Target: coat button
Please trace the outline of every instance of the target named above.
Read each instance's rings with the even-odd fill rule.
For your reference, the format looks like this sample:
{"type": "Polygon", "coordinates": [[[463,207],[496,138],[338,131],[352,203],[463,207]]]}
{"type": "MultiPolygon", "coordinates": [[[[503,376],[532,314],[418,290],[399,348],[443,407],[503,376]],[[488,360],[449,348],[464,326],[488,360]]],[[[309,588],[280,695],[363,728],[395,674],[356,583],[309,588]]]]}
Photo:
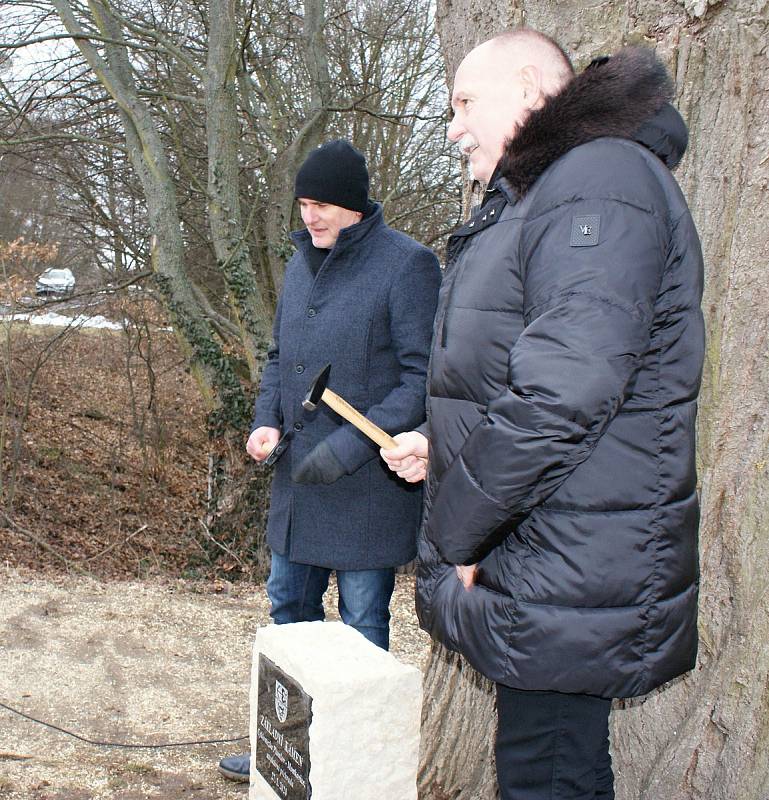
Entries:
{"type": "Polygon", "coordinates": [[[303,423],[299,422],[295,422],[293,426],[294,430],[298,432],[302,430],[303,428],[303,423]]]}
{"type": "Polygon", "coordinates": [[[307,314],[308,317],[312,317],[316,316],[316,311],[313,307],[309,308],[308,307],[307,314]]]}
{"type": "Polygon", "coordinates": [[[304,372],[304,366],[300,364],[297,364],[295,368],[296,373],[298,373],[300,374],[304,372]]]}

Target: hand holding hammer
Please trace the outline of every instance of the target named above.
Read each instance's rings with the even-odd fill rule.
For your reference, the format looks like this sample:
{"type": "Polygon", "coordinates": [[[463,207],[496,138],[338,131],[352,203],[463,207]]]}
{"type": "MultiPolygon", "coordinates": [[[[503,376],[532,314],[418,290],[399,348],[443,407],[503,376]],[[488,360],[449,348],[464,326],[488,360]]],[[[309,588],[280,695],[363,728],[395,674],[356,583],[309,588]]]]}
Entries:
{"type": "Polygon", "coordinates": [[[306,396],[302,403],[303,407],[309,411],[314,411],[321,400],[346,420],[384,449],[391,449],[397,447],[397,442],[388,434],[364,416],[342,398],[327,387],[331,368],[331,364],[327,364],[318,374],[311,383],[306,396]]]}
{"type": "Polygon", "coordinates": [[[409,483],[418,483],[425,479],[427,471],[429,443],[427,438],[421,433],[417,431],[409,431],[398,434],[395,438],[397,447],[393,449],[381,449],[380,454],[390,470],[409,483]]]}
{"type": "Polygon", "coordinates": [[[427,438],[415,431],[398,434],[395,439],[364,416],[342,398],[327,387],[331,367],[329,363],[315,377],[302,404],[304,408],[311,411],[316,409],[319,402],[323,401],[336,412],[380,446],[380,453],[390,469],[408,482],[415,483],[424,479],[426,474],[428,447],[427,438]]]}

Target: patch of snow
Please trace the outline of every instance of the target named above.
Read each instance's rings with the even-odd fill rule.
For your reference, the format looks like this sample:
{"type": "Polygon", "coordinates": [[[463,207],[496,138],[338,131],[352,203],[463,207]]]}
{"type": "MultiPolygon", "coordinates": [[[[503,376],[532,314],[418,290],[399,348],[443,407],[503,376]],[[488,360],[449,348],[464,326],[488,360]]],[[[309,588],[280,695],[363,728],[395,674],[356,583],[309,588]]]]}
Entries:
{"type": "Polygon", "coordinates": [[[0,321],[25,321],[32,325],[43,325],[57,327],[98,328],[114,330],[120,330],[124,327],[119,323],[111,321],[100,315],[91,316],[79,315],[73,318],[51,312],[38,315],[26,313],[21,314],[0,316],[0,321]]]}

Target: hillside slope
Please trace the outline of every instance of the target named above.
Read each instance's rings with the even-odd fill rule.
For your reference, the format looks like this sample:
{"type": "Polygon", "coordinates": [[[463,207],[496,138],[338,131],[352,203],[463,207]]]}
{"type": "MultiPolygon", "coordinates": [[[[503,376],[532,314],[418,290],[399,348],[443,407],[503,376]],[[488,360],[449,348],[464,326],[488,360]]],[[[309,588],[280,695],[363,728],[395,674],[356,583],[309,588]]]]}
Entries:
{"type": "Polygon", "coordinates": [[[151,323],[134,307],[134,322],[122,331],[43,327],[20,322],[0,326],[0,344],[4,365],[0,426],[4,432],[0,497],[0,552],[5,565],[72,571],[73,565],[101,577],[141,577],[151,574],[180,575],[197,565],[205,570],[210,559],[203,525],[207,472],[205,413],[197,387],[184,368],[184,361],[172,334],[151,323]]]}

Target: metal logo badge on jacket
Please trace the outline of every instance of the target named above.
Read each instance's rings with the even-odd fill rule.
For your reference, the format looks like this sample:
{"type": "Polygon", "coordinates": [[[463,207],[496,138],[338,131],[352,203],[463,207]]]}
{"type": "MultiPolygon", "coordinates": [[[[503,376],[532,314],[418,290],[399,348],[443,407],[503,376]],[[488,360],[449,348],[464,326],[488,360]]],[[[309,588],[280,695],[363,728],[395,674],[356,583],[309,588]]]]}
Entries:
{"type": "Polygon", "coordinates": [[[593,246],[598,244],[599,240],[600,215],[589,215],[585,216],[576,216],[572,217],[572,222],[570,246],[574,247],[593,246]]]}

